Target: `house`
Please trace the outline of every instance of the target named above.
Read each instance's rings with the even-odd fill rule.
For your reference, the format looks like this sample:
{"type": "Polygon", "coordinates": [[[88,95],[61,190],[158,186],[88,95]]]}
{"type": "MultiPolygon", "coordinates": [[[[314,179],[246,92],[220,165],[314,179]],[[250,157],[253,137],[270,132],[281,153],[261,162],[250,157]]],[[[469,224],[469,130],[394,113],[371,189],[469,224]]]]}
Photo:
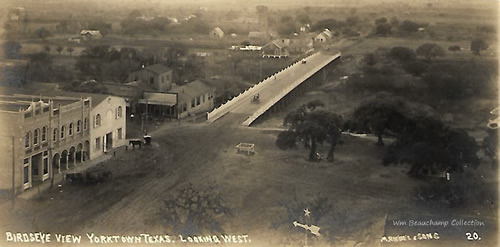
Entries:
{"type": "Polygon", "coordinates": [[[314,37],[314,42],[317,43],[325,43],[330,40],[333,36],[332,32],[330,30],[326,29],[324,30],[314,37]]]}
{"type": "Polygon", "coordinates": [[[288,57],[289,55],[289,49],[290,39],[281,39],[277,40],[274,40],[268,43],[262,47],[262,51],[263,57],[268,57],[277,58],[288,57]]]}
{"type": "Polygon", "coordinates": [[[88,41],[101,39],[102,37],[102,35],[100,31],[98,30],[81,30],[80,35],[82,39],[83,40],[88,41]]]}
{"type": "Polygon", "coordinates": [[[144,83],[148,84],[153,87],[156,91],[161,92],[166,92],[172,88],[172,82],[173,78],[172,70],[160,64],[153,64],[155,65],[148,66],[139,70],[130,73],[128,80],[131,81],[141,81],[144,83]]]}
{"type": "Polygon", "coordinates": [[[0,191],[11,191],[13,184],[15,193],[21,193],[39,184],[45,183],[56,175],[79,165],[90,158],[90,135],[91,129],[90,122],[92,103],[92,97],[81,98],[77,97],[46,97],[31,95],[0,95],[0,139],[0,147],[2,151],[2,158],[11,162],[5,162],[0,165],[0,191]]]}
{"type": "Polygon", "coordinates": [[[7,16],[8,20],[11,21],[22,21],[26,17],[26,13],[25,8],[21,7],[17,7],[9,9],[7,16]]]}
{"type": "Polygon", "coordinates": [[[213,38],[222,38],[224,35],[224,33],[221,28],[217,27],[213,29],[210,33],[210,37],[213,38]]]}
{"type": "Polygon", "coordinates": [[[174,88],[168,92],[177,94],[178,106],[178,116],[181,118],[212,110],[214,106],[215,89],[207,85],[203,82],[199,80],[196,80],[185,85],[174,88]]]}

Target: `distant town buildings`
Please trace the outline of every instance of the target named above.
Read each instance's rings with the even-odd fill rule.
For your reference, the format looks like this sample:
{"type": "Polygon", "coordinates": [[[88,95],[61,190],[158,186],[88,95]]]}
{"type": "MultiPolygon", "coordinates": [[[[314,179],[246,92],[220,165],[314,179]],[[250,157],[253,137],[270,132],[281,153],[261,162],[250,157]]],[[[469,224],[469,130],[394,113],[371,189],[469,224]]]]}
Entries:
{"type": "Polygon", "coordinates": [[[326,29],[325,29],[314,37],[314,42],[319,43],[325,43],[330,40],[333,36],[332,32],[330,30],[326,29]]]}
{"type": "Polygon", "coordinates": [[[217,27],[213,29],[210,33],[210,37],[213,38],[222,38],[224,37],[224,33],[221,28],[217,27]]]}
{"type": "Polygon", "coordinates": [[[80,35],[82,40],[87,41],[97,40],[102,38],[102,35],[100,31],[98,30],[81,30],[80,35]]]}

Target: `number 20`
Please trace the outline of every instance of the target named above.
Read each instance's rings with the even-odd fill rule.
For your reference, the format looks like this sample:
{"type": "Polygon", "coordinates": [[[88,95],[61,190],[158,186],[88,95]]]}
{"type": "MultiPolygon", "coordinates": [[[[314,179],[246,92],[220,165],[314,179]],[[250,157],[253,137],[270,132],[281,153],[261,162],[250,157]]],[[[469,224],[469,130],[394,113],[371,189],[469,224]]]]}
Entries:
{"type": "Polygon", "coordinates": [[[475,231],[471,233],[470,232],[466,232],[466,234],[465,234],[467,238],[468,241],[474,241],[482,239],[480,238],[478,233],[475,231]]]}

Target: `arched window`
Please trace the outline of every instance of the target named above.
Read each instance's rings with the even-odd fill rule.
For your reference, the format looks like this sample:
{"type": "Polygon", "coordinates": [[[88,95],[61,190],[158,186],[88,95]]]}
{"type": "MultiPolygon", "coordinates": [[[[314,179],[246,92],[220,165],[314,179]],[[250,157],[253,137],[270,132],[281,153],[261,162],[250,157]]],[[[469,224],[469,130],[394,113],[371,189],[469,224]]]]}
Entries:
{"type": "Polygon", "coordinates": [[[118,117],[122,117],[122,108],[120,105],[117,110],[117,115],[118,117]]]}
{"type": "Polygon", "coordinates": [[[25,147],[28,148],[29,148],[31,143],[31,139],[29,138],[31,138],[31,134],[30,132],[26,132],[25,139],[25,147]]]}
{"type": "Polygon", "coordinates": [[[57,140],[58,129],[56,128],[54,128],[53,133],[53,141],[56,142],[57,140]]]}
{"type": "Polygon", "coordinates": [[[88,125],[88,118],[85,118],[84,121],[83,125],[83,129],[86,130],[88,125]]]}
{"type": "Polygon", "coordinates": [[[80,132],[81,124],[81,120],[79,120],[77,121],[76,132],[79,133],[80,132]]]}
{"type": "Polygon", "coordinates": [[[101,125],[101,118],[100,114],[97,114],[95,119],[95,123],[96,127],[101,125]]]}
{"type": "Polygon", "coordinates": [[[44,142],[46,141],[47,133],[47,127],[45,126],[43,127],[42,128],[41,137],[41,141],[44,142]]]}
{"type": "Polygon", "coordinates": [[[60,137],[62,140],[64,138],[65,134],[65,126],[63,126],[65,125],[61,126],[60,137]]]}
{"type": "Polygon", "coordinates": [[[69,136],[72,136],[73,134],[73,123],[70,123],[69,126],[68,132],[69,136]]]}
{"type": "Polygon", "coordinates": [[[38,145],[39,135],[39,129],[35,129],[34,132],[33,143],[34,145],[38,145]]]}

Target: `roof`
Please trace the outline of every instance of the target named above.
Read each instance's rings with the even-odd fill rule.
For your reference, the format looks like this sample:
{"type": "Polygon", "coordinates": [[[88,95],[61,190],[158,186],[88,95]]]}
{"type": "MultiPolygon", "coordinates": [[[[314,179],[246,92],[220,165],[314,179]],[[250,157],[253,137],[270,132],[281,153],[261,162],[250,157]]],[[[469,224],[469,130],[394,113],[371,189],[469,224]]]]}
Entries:
{"type": "Polygon", "coordinates": [[[219,27],[217,27],[213,29],[212,32],[216,32],[217,34],[222,35],[224,34],[223,30],[219,27]]]}
{"type": "Polygon", "coordinates": [[[132,81],[124,84],[116,83],[105,83],[106,86],[110,85],[115,87],[122,86],[133,87],[141,89],[147,91],[156,91],[156,88],[147,83],[142,82],[144,81],[138,80],[140,81],[132,81]]]}
{"type": "Polygon", "coordinates": [[[194,81],[189,83],[185,85],[177,87],[169,91],[170,92],[174,93],[178,93],[179,97],[179,102],[185,102],[190,100],[194,97],[196,97],[205,93],[213,89],[200,80],[196,80],[194,81]]]}
{"type": "Polygon", "coordinates": [[[156,64],[143,68],[157,74],[162,74],[166,72],[170,71],[172,70],[163,65],[159,64],[156,64]]]}
{"type": "Polygon", "coordinates": [[[139,100],[139,103],[145,103],[157,105],[164,105],[173,106],[177,104],[177,95],[174,93],[166,93],[148,92],[144,92],[144,98],[139,100]]]}
{"type": "Polygon", "coordinates": [[[282,49],[280,48],[285,48],[289,46],[290,44],[290,39],[278,39],[274,40],[266,44],[264,47],[268,46],[272,44],[273,44],[279,48],[282,49]]]}
{"type": "Polygon", "coordinates": [[[33,102],[34,103],[40,103],[44,105],[48,105],[49,100],[52,101],[55,106],[59,105],[65,105],[74,103],[80,101],[82,97],[62,96],[35,95],[21,94],[9,94],[7,95],[0,95],[0,110],[13,111],[19,111],[20,109],[29,110],[33,102]]]}
{"type": "Polygon", "coordinates": [[[98,30],[81,30],[80,34],[82,35],[86,34],[97,35],[101,35],[100,31],[98,30]]]}

